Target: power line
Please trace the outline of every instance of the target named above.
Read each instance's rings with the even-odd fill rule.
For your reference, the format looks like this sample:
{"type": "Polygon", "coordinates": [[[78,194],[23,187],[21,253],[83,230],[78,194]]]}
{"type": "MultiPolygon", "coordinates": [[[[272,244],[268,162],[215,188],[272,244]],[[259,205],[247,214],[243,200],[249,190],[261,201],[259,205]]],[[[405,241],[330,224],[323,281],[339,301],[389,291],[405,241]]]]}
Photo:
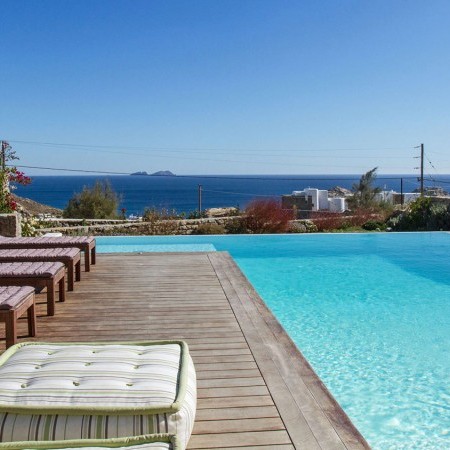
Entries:
{"type": "MultiPolygon", "coordinates": [[[[279,150],[285,153],[267,153],[277,151],[275,150],[257,150],[259,156],[283,158],[303,157],[312,158],[323,158],[324,155],[311,154],[318,151],[313,150],[286,150],[279,150]],[[304,153],[307,152],[309,153],[300,155],[297,153],[304,153]]],[[[147,157],[151,156],[159,158],[175,158],[180,159],[180,156],[170,156],[165,154],[145,153],[140,153],[125,151],[103,150],[88,147],[78,148],[78,151],[83,151],[95,153],[118,154],[116,155],[138,156],[147,157]]],[[[214,152],[214,155],[233,155],[232,150],[224,151],[211,149],[202,151],[198,150],[185,150],[157,149],[153,149],[171,153],[184,154],[188,151],[194,154],[201,154],[214,152]]],[[[256,156],[256,150],[242,150],[236,149],[233,151],[239,151],[238,156],[256,156]]],[[[383,156],[383,159],[391,159],[404,160],[405,156],[388,156],[383,156]]],[[[358,157],[349,155],[339,155],[339,159],[354,159],[358,157]]],[[[361,155],[361,158],[368,159],[379,159],[379,156],[361,155]]],[[[56,150],[66,149],[62,144],[61,145],[51,147],[56,150]]],[[[204,157],[200,158],[189,157],[183,156],[182,159],[199,159],[204,160],[204,157]]],[[[233,160],[221,160],[227,162],[237,162],[233,160]]],[[[319,152],[323,152],[326,150],[319,150],[319,152]]],[[[67,147],[67,149],[71,149],[73,147],[67,147]]],[[[337,150],[328,150],[331,151],[339,151],[337,150]]]]}
{"type": "MultiPolygon", "coordinates": [[[[153,154],[152,157],[157,158],[172,159],[193,161],[191,160],[202,161],[226,162],[233,163],[245,163],[255,165],[271,166],[292,167],[293,162],[276,162],[272,161],[268,162],[255,160],[256,159],[250,160],[220,159],[213,157],[208,158],[206,157],[200,157],[165,155],[153,154]]],[[[306,164],[302,162],[296,162],[297,165],[304,167],[315,168],[320,168],[324,165],[312,164],[306,164]]],[[[349,165],[333,165],[333,167],[340,168],[351,168],[349,165]]],[[[352,168],[357,168],[359,170],[361,166],[352,166],[352,168]]],[[[330,168],[328,161],[325,167],[330,168]]],[[[129,156],[132,154],[125,153],[129,156]]],[[[269,154],[264,156],[270,156],[269,154]]]]}
{"type": "Polygon", "coordinates": [[[282,195],[278,194],[259,194],[245,193],[230,191],[214,190],[210,190],[202,188],[202,192],[219,193],[234,195],[240,195],[256,197],[266,197],[264,198],[271,197],[279,197],[282,195]]]}
{"type": "MultiPolygon", "coordinates": [[[[134,156],[193,161],[212,161],[216,163],[224,162],[229,163],[248,164],[264,166],[269,166],[291,167],[294,163],[300,167],[315,168],[319,170],[323,168],[325,164],[308,164],[303,162],[300,158],[317,159],[323,159],[325,155],[319,155],[314,153],[321,152],[337,152],[341,153],[346,151],[383,150],[388,150],[400,149],[395,147],[377,148],[373,147],[359,148],[310,149],[286,149],[282,150],[256,149],[205,148],[191,147],[182,148],[164,147],[146,147],[111,145],[98,145],[51,142],[18,140],[9,140],[9,142],[19,143],[29,145],[41,145],[60,150],[66,146],[68,150],[75,148],[81,151],[114,154],[121,154],[129,156],[134,156]],[[117,149],[128,150],[132,149],[151,150],[161,150],[165,152],[164,154],[152,153],[139,153],[127,151],[119,151],[110,149],[117,149]],[[258,152],[259,156],[268,158],[269,157],[278,158],[274,161],[264,161],[256,159],[248,160],[243,160],[238,158],[247,156],[255,158],[256,154],[251,152],[258,152]],[[218,159],[215,155],[223,154],[233,158],[218,159]],[[187,151],[191,153],[197,153],[199,156],[186,155],[187,151]],[[204,154],[205,152],[209,153],[214,152],[214,156],[204,154]],[[283,161],[282,158],[290,158],[290,161],[283,161]],[[274,151],[278,152],[275,154],[269,154],[274,151]],[[166,154],[173,152],[177,154],[166,154]],[[239,154],[232,153],[239,151],[239,154]],[[289,154],[278,153],[284,152],[289,154]],[[221,153],[221,150],[226,151],[221,153]]],[[[361,166],[338,165],[334,164],[332,168],[361,170],[361,166]]],[[[338,154],[339,159],[351,159],[357,162],[358,156],[354,156],[338,154]]],[[[383,159],[404,159],[404,157],[386,155],[383,159]]],[[[367,156],[361,155],[360,158],[369,159],[378,159],[378,156],[367,156]]],[[[328,160],[326,164],[327,169],[331,169],[328,160]]]]}
{"type": "Polygon", "coordinates": [[[430,181],[432,181],[436,183],[449,184],[450,184],[450,181],[445,180],[441,180],[433,178],[432,179],[430,175],[430,181]]]}
{"type": "MultiPolygon", "coordinates": [[[[42,167],[38,166],[18,165],[14,165],[14,167],[25,168],[39,169],[46,170],[60,171],[71,172],[94,173],[100,174],[121,175],[129,175],[131,174],[123,172],[101,171],[94,170],[72,169],[58,168],[42,167]]],[[[11,165],[7,165],[10,166],[11,168],[11,165]]]]}
{"type": "MultiPolygon", "coordinates": [[[[22,168],[28,168],[46,170],[70,172],[89,173],[113,175],[131,175],[131,173],[125,172],[104,171],[98,170],[72,169],[37,166],[21,165],[15,165],[15,167],[22,168]]],[[[229,179],[252,180],[263,180],[274,179],[273,176],[250,176],[216,175],[176,175],[173,177],[182,178],[207,179],[229,179]]],[[[279,176],[275,175],[276,179],[282,181],[306,181],[317,180],[316,175],[293,177],[285,177],[281,175],[279,176]]],[[[324,178],[320,177],[320,180],[327,181],[354,181],[360,176],[349,177],[347,174],[342,176],[336,176],[324,178]]],[[[376,180],[397,180],[401,178],[406,179],[415,179],[415,176],[378,176],[376,180]]]]}
{"type": "Polygon", "coordinates": [[[431,161],[426,153],[425,152],[425,157],[427,160],[429,164],[434,170],[437,174],[437,171],[435,167],[431,161]]]}
{"type": "Polygon", "coordinates": [[[272,149],[250,148],[235,148],[213,147],[164,147],[142,146],[107,145],[84,144],[72,143],[63,143],[36,141],[19,140],[11,139],[4,139],[10,142],[15,143],[39,145],[51,146],[83,148],[91,149],[96,148],[96,149],[149,150],[158,150],[179,152],[192,151],[210,152],[211,151],[223,151],[227,152],[234,151],[248,151],[261,153],[262,152],[276,152],[280,151],[293,152],[319,152],[342,151],[362,151],[366,150],[370,151],[383,150],[408,150],[412,147],[354,147],[332,148],[323,148],[319,149],[309,148],[285,149],[276,148],[272,149]]]}

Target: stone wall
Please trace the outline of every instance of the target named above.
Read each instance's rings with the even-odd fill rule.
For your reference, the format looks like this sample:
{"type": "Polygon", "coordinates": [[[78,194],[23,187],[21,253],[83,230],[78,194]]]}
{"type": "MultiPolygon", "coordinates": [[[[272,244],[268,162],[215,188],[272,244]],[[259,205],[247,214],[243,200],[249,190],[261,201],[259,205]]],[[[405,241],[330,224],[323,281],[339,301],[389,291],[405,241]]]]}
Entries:
{"type": "Polygon", "coordinates": [[[21,236],[21,226],[20,215],[13,213],[9,214],[0,214],[0,236],[9,237],[17,237],[21,236]]]}
{"type": "Polygon", "coordinates": [[[135,221],[119,219],[81,219],[59,218],[47,218],[45,219],[41,219],[40,221],[48,226],[48,228],[63,227],[87,226],[104,225],[109,225],[128,224],[135,223],[135,221]]]}
{"type": "Polygon", "coordinates": [[[215,224],[223,226],[229,221],[237,217],[221,217],[219,218],[187,219],[183,220],[166,220],[151,222],[136,222],[108,221],[108,223],[89,223],[86,221],[81,224],[66,223],[65,219],[58,221],[57,226],[39,229],[40,234],[48,232],[60,232],[66,235],[154,235],[158,234],[167,235],[188,235],[193,233],[201,224],[215,224]]]}
{"type": "Polygon", "coordinates": [[[450,205],[450,198],[449,196],[443,197],[439,197],[435,196],[437,197],[429,197],[434,204],[439,204],[450,205]]]}

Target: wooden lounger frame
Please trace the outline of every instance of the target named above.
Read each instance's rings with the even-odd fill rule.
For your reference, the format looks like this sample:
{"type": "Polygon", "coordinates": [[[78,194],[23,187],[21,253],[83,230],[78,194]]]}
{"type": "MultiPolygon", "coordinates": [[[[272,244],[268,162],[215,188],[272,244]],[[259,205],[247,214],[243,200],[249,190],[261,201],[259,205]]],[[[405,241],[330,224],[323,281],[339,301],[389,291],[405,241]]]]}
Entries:
{"type": "Polygon", "coordinates": [[[0,286],[21,286],[28,285],[37,288],[47,288],[47,315],[52,317],[55,313],[55,301],[57,285],[59,285],[59,302],[65,302],[65,268],[63,265],[54,276],[44,277],[33,276],[11,277],[4,276],[0,277],[0,286]]]}
{"type": "Polygon", "coordinates": [[[36,336],[36,322],[35,299],[35,295],[33,291],[30,294],[26,295],[22,301],[17,306],[10,309],[0,309],[0,321],[5,322],[6,334],[6,349],[17,343],[17,319],[27,312],[28,328],[28,334],[32,337],[36,336]]]}
{"type": "MultiPolygon", "coordinates": [[[[67,279],[68,285],[68,290],[73,292],[74,288],[74,280],[79,281],[81,280],[81,256],[79,252],[76,256],[72,257],[62,255],[57,257],[58,258],[52,257],[49,259],[45,259],[45,257],[35,256],[27,256],[10,258],[6,256],[0,256],[0,262],[29,262],[56,261],[61,262],[66,265],[68,275],[67,279]]],[[[14,249],[2,249],[5,250],[16,250],[14,249]]],[[[33,250],[37,250],[34,247],[33,250]]]]}
{"type": "Polygon", "coordinates": [[[96,244],[95,239],[90,242],[80,242],[78,243],[74,242],[69,244],[58,242],[56,237],[55,241],[47,242],[44,244],[38,244],[29,242],[19,243],[7,243],[0,241],[0,249],[23,249],[25,248],[30,249],[53,248],[63,248],[72,247],[77,248],[84,252],[85,266],[85,271],[88,272],[90,271],[90,265],[96,265],[96,244]]]}

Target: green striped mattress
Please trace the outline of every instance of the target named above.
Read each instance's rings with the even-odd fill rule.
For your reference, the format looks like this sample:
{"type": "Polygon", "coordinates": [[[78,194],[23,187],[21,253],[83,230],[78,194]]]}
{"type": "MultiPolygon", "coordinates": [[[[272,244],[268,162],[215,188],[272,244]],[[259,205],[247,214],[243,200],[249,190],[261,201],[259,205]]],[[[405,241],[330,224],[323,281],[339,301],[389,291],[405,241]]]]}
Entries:
{"type": "Polygon", "coordinates": [[[70,344],[48,343],[24,343],[13,346],[0,357],[0,442],[23,441],[52,441],[82,439],[103,439],[161,433],[177,435],[181,449],[185,448],[193,428],[196,406],[196,379],[194,367],[186,343],[179,341],[160,341],[137,343],[82,343],[70,344]]]}
{"type": "Polygon", "coordinates": [[[0,450],[45,450],[49,449],[56,450],[105,450],[109,449],[120,450],[180,450],[176,436],[165,434],[155,434],[153,435],[148,435],[123,438],[99,439],[77,440],[55,441],[28,441],[0,443],[0,450]]]}

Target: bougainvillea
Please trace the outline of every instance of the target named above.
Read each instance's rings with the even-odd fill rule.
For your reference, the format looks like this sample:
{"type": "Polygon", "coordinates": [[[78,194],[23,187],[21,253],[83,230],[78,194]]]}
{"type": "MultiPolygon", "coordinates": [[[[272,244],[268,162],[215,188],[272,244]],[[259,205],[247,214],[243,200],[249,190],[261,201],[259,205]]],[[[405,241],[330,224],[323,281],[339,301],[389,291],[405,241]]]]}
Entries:
{"type": "Polygon", "coordinates": [[[0,155],[1,159],[0,174],[0,213],[11,213],[17,210],[18,206],[11,193],[11,189],[15,188],[15,184],[27,185],[31,182],[31,178],[27,176],[21,171],[20,171],[14,166],[7,164],[9,162],[18,159],[11,147],[6,141],[1,141],[1,151],[0,155]]]}

